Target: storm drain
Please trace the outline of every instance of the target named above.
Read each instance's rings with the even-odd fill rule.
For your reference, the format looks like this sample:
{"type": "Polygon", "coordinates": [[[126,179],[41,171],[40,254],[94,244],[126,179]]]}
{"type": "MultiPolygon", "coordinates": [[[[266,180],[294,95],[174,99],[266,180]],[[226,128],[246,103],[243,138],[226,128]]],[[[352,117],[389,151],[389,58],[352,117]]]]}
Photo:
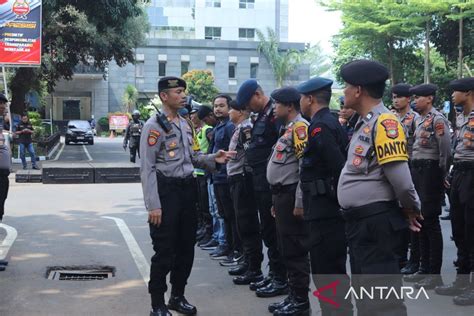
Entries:
{"type": "Polygon", "coordinates": [[[89,266],[72,266],[68,267],[48,267],[46,275],[47,279],[51,280],[66,281],[89,281],[102,280],[111,278],[115,276],[115,268],[110,266],[93,267],[89,266]]]}

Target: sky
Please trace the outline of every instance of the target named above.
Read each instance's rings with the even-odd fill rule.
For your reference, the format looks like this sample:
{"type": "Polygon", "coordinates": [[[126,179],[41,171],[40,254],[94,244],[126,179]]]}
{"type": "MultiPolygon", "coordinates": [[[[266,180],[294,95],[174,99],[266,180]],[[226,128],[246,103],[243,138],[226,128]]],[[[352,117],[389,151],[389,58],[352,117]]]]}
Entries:
{"type": "Polygon", "coordinates": [[[333,53],[331,42],[332,36],[338,33],[342,26],[339,12],[327,12],[324,8],[317,4],[315,0],[289,0],[289,42],[301,42],[314,44],[319,42],[325,53],[329,55],[333,53]]]}

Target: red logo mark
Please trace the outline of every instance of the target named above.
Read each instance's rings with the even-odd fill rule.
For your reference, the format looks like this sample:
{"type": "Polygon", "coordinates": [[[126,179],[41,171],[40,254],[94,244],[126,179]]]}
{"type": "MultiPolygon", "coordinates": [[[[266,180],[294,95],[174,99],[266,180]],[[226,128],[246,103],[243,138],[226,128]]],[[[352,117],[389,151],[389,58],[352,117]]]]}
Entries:
{"type": "Polygon", "coordinates": [[[336,296],[336,288],[339,284],[341,280],[337,280],[325,286],[320,288],[317,290],[313,292],[313,295],[322,301],[332,305],[336,307],[336,308],[340,307],[340,304],[333,300],[327,297],[322,295],[321,293],[327,290],[332,289],[332,296],[336,296]]]}

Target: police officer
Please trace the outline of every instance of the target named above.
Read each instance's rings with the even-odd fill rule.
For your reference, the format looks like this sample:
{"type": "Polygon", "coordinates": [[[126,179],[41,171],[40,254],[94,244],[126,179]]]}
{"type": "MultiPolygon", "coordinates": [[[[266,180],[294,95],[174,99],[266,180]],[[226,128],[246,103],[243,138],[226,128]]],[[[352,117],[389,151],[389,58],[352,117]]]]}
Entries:
{"type": "Polygon", "coordinates": [[[296,193],[299,180],[299,162],[306,144],[308,123],[300,113],[300,93],[293,87],[285,87],[272,92],[271,97],[274,101],[276,117],[281,123],[280,137],[274,147],[268,163],[266,176],[271,188],[273,201],[273,212],[275,219],[281,254],[288,272],[288,279],[290,294],[283,302],[276,303],[269,305],[269,311],[277,315],[307,315],[311,313],[308,297],[309,281],[309,270],[308,251],[305,245],[308,232],[307,226],[302,217],[301,197],[297,198],[296,193]],[[295,206],[299,206],[297,213],[295,206]]]}
{"type": "Polygon", "coordinates": [[[229,270],[229,274],[234,275],[238,275],[232,280],[236,284],[248,284],[261,281],[264,278],[261,270],[261,264],[263,260],[262,245],[262,241],[259,229],[258,210],[255,200],[252,177],[246,162],[246,149],[248,148],[251,138],[252,124],[249,117],[250,113],[244,106],[239,106],[235,100],[230,103],[229,119],[234,123],[235,127],[229,146],[229,150],[236,151],[236,155],[227,164],[227,172],[231,195],[236,215],[236,225],[242,244],[243,252],[245,260],[241,264],[234,268],[229,270]]]}
{"type": "MultiPolygon", "coordinates": [[[[413,111],[410,105],[411,99],[410,88],[412,88],[411,84],[400,83],[393,86],[391,91],[392,95],[393,106],[397,113],[404,129],[407,140],[407,146],[409,161],[412,157],[412,151],[414,140],[414,135],[416,127],[415,121],[418,119],[419,115],[417,112],[413,111]]],[[[407,230],[406,241],[400,251],[400,262],[402,266],[406,263],[406,264],[401,270],[402,274],[412,274],[418,271],[420,259],[419,246],[419,234],[411,231],[407,230]],[[410,243],[410,258],[407,263],[407,255],[408,243],[410,243]]]]}
{"type": "Polygon", "coordinates": [[[150,234],[155,252],[151,264],[149,291],[151,295],[152,309],[150,315],[155,316],[171,315],[168,308],[183,314],[190,315],[196,314],[196,307],[188,303],[184,296],[185,286],[193,265],[197,220],[197,216],[195,208],[196,196],[196,185],[193,175],[194,165],[214,171],[217,163],[226,163],[231,153],[221,151],[211,155],[201,155],[193,134],[193,129],[190,123],[176,113],[184,106],[186,101],[185,89],[186,85],[185,81],[176,77],[164,77],[159,80],[158,86],[159,96],[163,104],[162,112],[150,118],[144,126],[140,142],[141,162],[141,176],[145,205],[149,213],[150,234]],[[167,307],[164,303],[164,294],[167,290],[166,277],[171,270],[170,282],[172,286],[171,296],[167,307]]]}
{"type": "Polygon", "coordinates": [[[316,77],[298,86],[298,90],[302,93],[301,108],[303,114],[312,118],[308,133],[308,144],[304,151],[300,172],[301,185],[303,197],[303,204],[297,207],[304,207],[304,217],[310,228],[310,234],[309,243],[310,249],[311,269],[315,286],[319,289],[332,282],[339,281],[340,283],[335,299],[342,305],[336,310],[329,304],[320,300],[322,315],[332,315],[336,312],[340,315],[352,315],[352,307],[351,300],[345,300],[344,296],[348,289],[350,281],[346,272],[347,250],[344,221],[339,211],[340,207],[337,198],[336,190],[339,177],[346,160],[346,150],[348,143],[348,137],[336,118],[331,114],[328,106],[331,98],[332,80],[316,77]]]}
{"type": "Polygon", "coordinates": [[[257,117],[252,129],[252,134],[250,143],[246,152],[246,156],[248,164],[252,169],[252,176],[256,200],[260,216],[262,238],[268,249],[268,254],[270,269],[270,278],[266,278],[262,283],[251,285],[251,289],[256,289],[256,295],[260,297],[271,297],[288,293],[286,270],[278,249],[275,221],[271,214],[272,202],[272,195],[270,190],[270,186],[266,178],[266,172],[267,162],[273,147],[278,138],[279,126],[275,120],[274,113],[274,105],[271,99],[265,95],[262,89],[255,80],[250,79],[244,82],[239,89],[236,98],[237,104],[242,107],[246,106],[253,112],[258,113],[257,117]]]}
{"type": "Polygon", "coordinates": [[[456,296],[452,299],[456,305],[474,305],[474,280],[470,280],[470,274],[474,276],[474,193],[472,188],[474,187],[474,77],[453,80],[449,85],[454,91],[452,95],[453,102],[458,105],[462,105],[464,112],[460,114],[465,118],[458,131],[455,143],[455,148],[453,174],[451,185],[450,199],[451,203],[451,218],[453,237],[456,246],[458,250],[458,261],[457,276],[454,282],[449,285],[437,287],[435,290],[436,294],[456,296]],[[466,117],[463,113],[470,113],[466,117]]]}
{"type": "Polygon", "coordinates": [[[451,144],[447,119],[433,107],[435,101],[437,86],[432,84],[421,84],[410,89],[410,93],[415,96],[416,108],[421,115],[416,122],[415,141],[413,146],[412,165],[412,174],[416,189],[420,197],[422,212],[424,219],[420,235],[420,245],[421,261],[419,270],[414,274],[405,277],[406,282],[419,282],[415,286],[433,290],[436,286],[442,285],[442,280],[440,274],[442,264],[443,242],[439,216],[441,212],[441,203],[444,198],[444,180],[448,171],[451,152],[451,144]]]}
{"type": "Polygon", "coordinates": [[[124,151],[129,143],[130,157],[130,162],[135,163],[137,152],[140,158],[140,138],[144,123],[140,119],[140,113],[138,110],[134,110],[132,114],[132,120],[127,127],[124,138],[123,145],[124,151]]]}
{"type": "MultiPolygon", "coordinates": [[[[340,73],[345,83],[344,93],[345,103],[360,115],[348,151],[348,158],[339,178],[337,194],[343,216],[346,221],[346,235],[348,240],[352,277],[352,286],[359,292],[358,286],[387,286],[389,281],[398,288],[402,284],[397,253],[407,224],[405,216],[409,218],[410,229],[419,230],[419,217],[420,203],[412,182],[408,165],[408,155],[403,128],[397,117],[386,108],[382,101],[386,81],[389,75],[387,68],[378,62],[366,60],[357,60],[342,66],[340,73]],[[385,274],[386,278],[376,277],[375,274],[385,274]]],[[[357,300],[357,308],[360,315],[375,314],[379,311],[390,312],[394,315],[407,315],[406,308],[402,300],[380,300],[374,297],[374,300],[357,300]]]]}

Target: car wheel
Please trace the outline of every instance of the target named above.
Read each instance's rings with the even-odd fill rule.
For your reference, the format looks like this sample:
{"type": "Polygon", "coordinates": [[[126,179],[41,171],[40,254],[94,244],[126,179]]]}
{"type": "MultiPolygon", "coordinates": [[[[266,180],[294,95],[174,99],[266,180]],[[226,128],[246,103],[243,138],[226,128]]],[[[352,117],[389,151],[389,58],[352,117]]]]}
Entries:
{"type": "Polygon", "coordinates": [[[66,140],[65,143],[66,145],[70,145],[70,141],[68,140],[66,140]]]}
{"type": "Polygon", "coordinates": [[[94,145],[94,140],[91,140],[87,143],[90,145],[94,145]]]}

